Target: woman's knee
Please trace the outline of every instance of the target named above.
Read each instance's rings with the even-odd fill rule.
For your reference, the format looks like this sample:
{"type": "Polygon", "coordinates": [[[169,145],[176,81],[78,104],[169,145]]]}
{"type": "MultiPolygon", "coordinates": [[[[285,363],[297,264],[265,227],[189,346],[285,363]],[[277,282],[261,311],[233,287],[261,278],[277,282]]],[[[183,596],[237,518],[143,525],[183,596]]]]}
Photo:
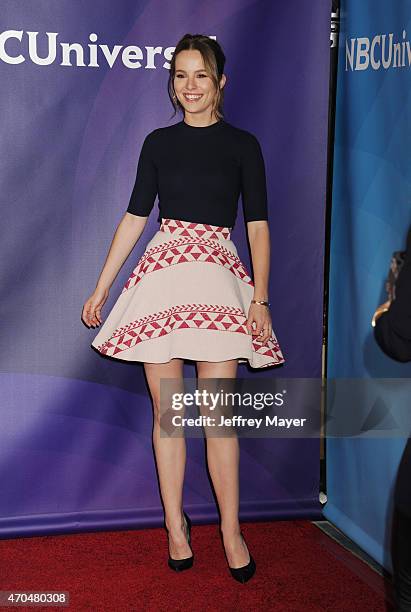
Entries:
{"type": "Polygon", "coordinates": [[[181,391],[183,380],[183,368],[184,360],[179,358],[174,358],[166,363],[143,363],[153,405],[153,415],[156,423],[160,423],[160,421],[171,405],[172,398],[172,394],[177,391],[181,391]]]}

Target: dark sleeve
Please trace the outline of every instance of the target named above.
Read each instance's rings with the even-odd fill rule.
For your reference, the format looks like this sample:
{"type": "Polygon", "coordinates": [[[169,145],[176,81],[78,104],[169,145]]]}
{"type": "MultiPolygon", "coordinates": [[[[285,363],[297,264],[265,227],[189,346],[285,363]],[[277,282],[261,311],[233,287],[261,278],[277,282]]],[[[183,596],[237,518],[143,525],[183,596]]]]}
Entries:
{"type": "Polygon", "coordinates": [[[395,289],[396,298],[390,306],[389,310],[381,315],[377,320],[374,329],[374,335],[377,342],[381,349],[391,358],[401,362],[406,362],[411,361],[411,227],[408,233],[406,252],[404,262],[397,279],[395,289]]]}
{"type": "Polygon", "coordinates": [[[242,148],[241,171],[241,176],[242,188],[241,190],[244,215],[245,222],[261,220],[268,220],[267,193],[265,166],[263,155],[260,145],[256,137],[252,133],[248,133],[242,148]]]}
{"type": "Polygon", "coordinates": [[[146,137],[143,143],[138,161],[135,181],[128,206],[127,211],[132,214],[140,216],[149,216],[154,204],[158,192],[157,171],[154,161],[154,152],[153,133],[149,133],[146,137]]]}

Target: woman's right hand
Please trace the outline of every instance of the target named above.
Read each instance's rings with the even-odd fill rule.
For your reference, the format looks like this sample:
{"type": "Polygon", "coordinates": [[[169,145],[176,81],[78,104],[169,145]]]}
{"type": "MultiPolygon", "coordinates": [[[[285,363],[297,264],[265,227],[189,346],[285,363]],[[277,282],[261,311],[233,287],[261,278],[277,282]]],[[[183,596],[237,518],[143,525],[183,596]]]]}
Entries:
{"type": "Polygon", "coordinates": [[[109,290],[100,288],[97,287],[93,293],[84,305],[81,318],[86,325],[95,327],[100,325],[102,321],[101,314],[101,310],[109,295],[109,290]]]}

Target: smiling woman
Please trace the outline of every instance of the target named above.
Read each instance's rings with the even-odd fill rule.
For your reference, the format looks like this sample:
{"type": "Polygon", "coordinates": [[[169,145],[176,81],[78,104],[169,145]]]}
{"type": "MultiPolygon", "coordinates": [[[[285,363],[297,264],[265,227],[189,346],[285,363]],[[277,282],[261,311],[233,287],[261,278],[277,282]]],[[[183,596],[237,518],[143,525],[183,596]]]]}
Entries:
{"type": "Polygon", "coordinates": [[[205,44],[201,45],[201,36],[198,40],[199,48],[189,47],[177,46],[170,67],[170,72],[168,86],[168,91],[175,109],[183,109],[187,123],[194,125],[203,126],[214,122],[214,118],[221,119],[223,115],[222,110],[224,88],[227,76],[223,73],[225,57],[218,43],[211,39],[205,44]]]}
{"type": "MultiPolygon", "coordinates": [[[[194,556],[190,546],[190,519],[183,510],[182,499],[185,459],[184,437],[163,441],[160,389],[161,380],[170,378],[183,387],[183,359],[195,361],[199,379],[235,379],[239,362],[248,363],[253,369],[282,365],[284,358],[272,326],[268,298],[270,251],[265,165],[260,144],[255,135],[226,121],[222,111],[225,57],[219,44],[208,36],[187,34],[177,45],[170,66],[168,90],[175,111],[182,110],[183,119],[171,126],[156,128],[146,136],[141,149],[135,180],[126,215],[147,219],[159,194],[159,229],[151,239],[92,344],[103,355],[125,360],[143,362],[153,402],[154,416],[153,438],[169,542],[169,568],[178,571],[191,568],[194,556]],[[240,193],[252,254],[254,281],[239,255],[231,234],[236,218],[240,193]]],[[[206,430],[208,463],[221,514],[221,533],[231,577],[244,583],[254,575],[256,564],[246,545],[239,524],[238,440],[236,436],[210,436],[206,430]]],[[[99,325],[102,321],[100,313],[108,293],[108,279],[114,279],[125,250],[134,246],[133,225],[127,222],[118,229],[95,292],[85,305],[85,321],[99,325]]]]}

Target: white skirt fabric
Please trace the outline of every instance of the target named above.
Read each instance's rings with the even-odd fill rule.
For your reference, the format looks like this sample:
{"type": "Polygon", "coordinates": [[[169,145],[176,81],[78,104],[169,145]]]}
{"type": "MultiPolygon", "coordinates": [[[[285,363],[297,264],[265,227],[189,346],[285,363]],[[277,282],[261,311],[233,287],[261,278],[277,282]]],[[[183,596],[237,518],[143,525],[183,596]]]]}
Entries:
{"type": "Polygon", "coordinates": [[[215,362],[237,358],[239,363],[248,362],[252,369],[278,365],[285,361],[274,331],[269,339],[263,344],[256,335],[250,335],[245,325],[254,291],[254,285],[246,268],[238,256],[237,248],[230,238],[230,228],[162,217],[160,228],[151,239],[110,312],[102,324],[91,345],[104,355],[128,361],[165,363],[174,358],[215,362]]]}

